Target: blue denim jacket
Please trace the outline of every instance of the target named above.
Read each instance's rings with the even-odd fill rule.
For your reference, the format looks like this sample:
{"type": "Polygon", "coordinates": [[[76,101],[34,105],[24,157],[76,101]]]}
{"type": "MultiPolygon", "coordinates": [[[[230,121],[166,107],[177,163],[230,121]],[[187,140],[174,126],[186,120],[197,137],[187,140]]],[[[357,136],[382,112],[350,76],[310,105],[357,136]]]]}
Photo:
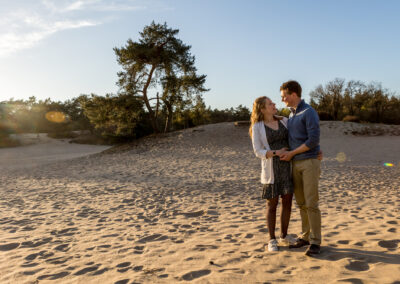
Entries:
{"type": "Polygon", "coordinates": [[[293,150],[303,144],[310,148],[310,150],[294,156],[293,160],[302,160],[310,158],[316,158],[320,149],[319,143],[320,135],[319,118],[317,112],[309,105],[302,100],[297,107],[296,110],[292,109],[292,113],[290,114],[288,122],[289,142],[290,150],[293,150]]]}

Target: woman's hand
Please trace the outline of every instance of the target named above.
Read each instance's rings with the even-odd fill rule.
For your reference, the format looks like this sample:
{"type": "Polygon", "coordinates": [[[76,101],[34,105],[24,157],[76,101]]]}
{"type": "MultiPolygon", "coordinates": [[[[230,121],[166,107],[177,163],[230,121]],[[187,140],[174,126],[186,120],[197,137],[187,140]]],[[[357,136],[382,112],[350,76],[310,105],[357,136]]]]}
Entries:
{"type": "Polygon", "coordinates": [[[268,150],[266,153],[265,157],[267,158],[265,159],[268,159],[273,157],[273,151],[272,150],[268,150]]]}
{"type": "Polygon", "coordinates": [[[282,148],[282,149],[274,151],[276,152],[276,156],[279,156],[280,157],[287,152],[286,148],[282,148]]]}

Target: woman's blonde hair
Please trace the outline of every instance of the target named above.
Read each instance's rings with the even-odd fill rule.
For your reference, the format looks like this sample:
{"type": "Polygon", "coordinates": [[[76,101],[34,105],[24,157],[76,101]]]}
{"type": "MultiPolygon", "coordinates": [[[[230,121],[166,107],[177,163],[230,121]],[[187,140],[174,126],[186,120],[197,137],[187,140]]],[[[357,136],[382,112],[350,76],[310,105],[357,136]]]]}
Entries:
{"type": "Polygon", "coordinates": [[[254,101],[251,116],[251,122],[249,130],[249,134],[252,139],[252,131],[253,125],[257,122],[262,121],[264,120],[264,116],[260,109],[263,109],[265,107],[267,98],[269,100],[270,100],[268,97],[265,96],[259,97],[254,101]]]}
{"type": "MultiPolygon", "coordinates": [[[[254,124],[260,121],[262,121],[264,120],[264,116],[260,109],[263,109],[265,107],[266,103],[267,100],[272,101],[269,97],[265,96],[261,96],[263,97],[259,97],[254,101],[251,116],[251,122],[250,126],[249,131],[250,138],[252,138],[252,129],[254,124]]],[[[274,119],[279,121],[283,119],[283,117],[281,116],[273,115],[274,119]]]]}

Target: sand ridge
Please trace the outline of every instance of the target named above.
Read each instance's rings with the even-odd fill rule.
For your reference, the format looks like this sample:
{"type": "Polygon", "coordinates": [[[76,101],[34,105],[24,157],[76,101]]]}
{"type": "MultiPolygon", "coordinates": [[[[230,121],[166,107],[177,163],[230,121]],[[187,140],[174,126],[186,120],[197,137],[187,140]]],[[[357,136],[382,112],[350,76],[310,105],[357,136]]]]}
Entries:
{"type": "MultiPolygon", "coordinates": [[[[203,126],[178,132],[118,151],[44,163],[30,167],[5,169],[1,174],[0,231],[0,283],[167,283],[182,282],[205,283],[262,283],[267,282],[320,283],[322,278],[326,283],[346,282],[355,283],[393,283],[400,280],[399,234],[400,136],[356,137],[343,134],[346,124],[329,122],[330,128],[322,122],[321,145],[325,155],[320,184],[320,193],[322,217],[323,253],[315,258],[306,257],[303,249],[289,250],[283,246],[279,252],[270,253],[266,252],[267,232],[265,221],[265,203],[260,198],[260,163],[252,151],[246,128],[224,123],[203,126]],[[381,162],[393,162],[395,167],[384,167],[381,162]],[[337,153],[345,153],[345,160],[337,159],[337,153]],[[335,128],[338,134],[331,135],[335,128]]],[[[300,231],[299,212],[294,202],[289,232],[294,235],[300,231]]]]}

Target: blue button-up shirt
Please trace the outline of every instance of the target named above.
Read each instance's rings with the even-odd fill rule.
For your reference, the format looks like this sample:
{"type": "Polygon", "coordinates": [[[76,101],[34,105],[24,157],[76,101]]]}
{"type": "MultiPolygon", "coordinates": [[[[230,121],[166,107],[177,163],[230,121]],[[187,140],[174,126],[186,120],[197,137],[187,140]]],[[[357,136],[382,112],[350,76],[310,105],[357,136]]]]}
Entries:
{"type": "Polygon", "coordinates": [[[309,105],[302,100],[301,101],[295,110],[293,108],[288,121],[289,142],[290,150],[293,150],[304,144],[311,149],[310,150],[294,156],[293,160],[302,160],[310,158],[316,158],[320,149],[319,144],[320,135],[319,118],[317,112],[309,105]]]}

